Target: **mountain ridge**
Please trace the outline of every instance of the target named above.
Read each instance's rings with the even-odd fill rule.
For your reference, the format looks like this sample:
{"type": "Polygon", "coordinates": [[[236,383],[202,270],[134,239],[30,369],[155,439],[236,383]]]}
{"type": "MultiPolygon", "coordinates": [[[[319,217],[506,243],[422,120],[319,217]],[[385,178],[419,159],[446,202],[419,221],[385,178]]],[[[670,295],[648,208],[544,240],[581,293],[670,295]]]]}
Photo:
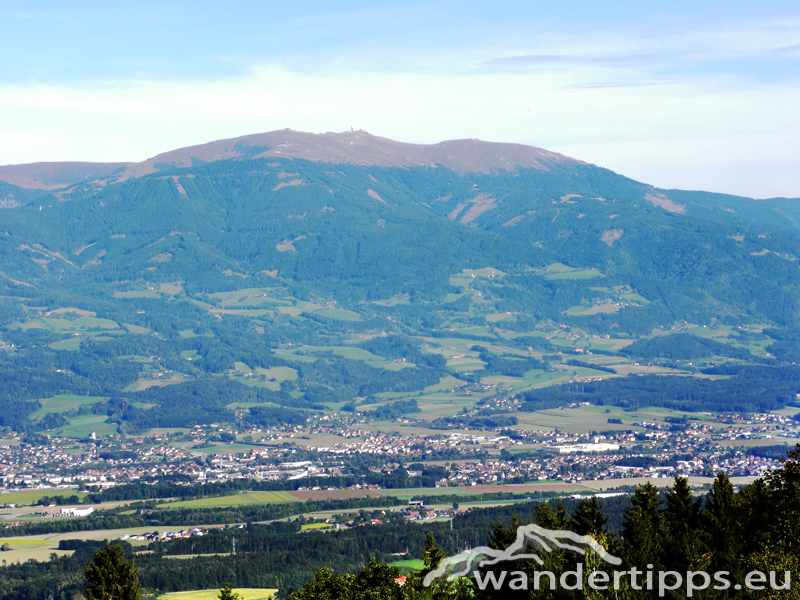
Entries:
{"type": "Polygon", "coordinates": [[[758,201],[712,193],[658,189],[604,169],[530,148],[466,141],[410,147],[361,132],[321,135],[279,131],[158,155],[138,168],[114,165],[57,167],[39,183],[54,185],[75,175],[85,181],[55,192],[0,183],[0,345],[0,378],[15,400],[13,421],[48,430],[65,424],[66,416],[39,422],[29,401],[69,394],[124,399],[97,414],[129,431],[227,421],[233,402],[269,402],[289,408],[313,408],[332,403],[387,404],[383,392],[424,395],[435,386],[494,394],[526,393],[524,405],[532,408],[600,400],[692,410],[769,410],[796,399],[795,371],[800,351],[800,201],[758,201]],[[525,167],[458,172],[440,163],[460,156],[461,168],[472,169],[464,154],[480,165],[529,161],[525,167]],[[747,383],[705,380],[701,368],[746,369],[747,383]],[[666,384],[641,377],[678,374],[666,384]],[[401,166],[367,166],[356,163],[367,159],[401,166]],[[349,160],[335,165],[310,158],[349,160]]]}
{"type": "Polygon", "coordinates": [[[314,162],[387,167],[433,166],[440,165],[460,173],[499,170],[513,170],[519,166],[547,170],[546,162],[587,164],[581,161],[547,150],[522,144],[490,142],[473,139],[448,140],[434,144],[413,144],[376,136],[361,130],[316,134],[285,129],[223,139],[163,152],[144,161],[99,163],[71,161],[63,162],[42,162],[0,166],[0,180],[28,189],[55,190],[90,181],[124,181],[132,177],[141,177],[157,172],[164,167],[191,167],[196,161],[209,162],[238,158],[300,158],[314,162]]]}

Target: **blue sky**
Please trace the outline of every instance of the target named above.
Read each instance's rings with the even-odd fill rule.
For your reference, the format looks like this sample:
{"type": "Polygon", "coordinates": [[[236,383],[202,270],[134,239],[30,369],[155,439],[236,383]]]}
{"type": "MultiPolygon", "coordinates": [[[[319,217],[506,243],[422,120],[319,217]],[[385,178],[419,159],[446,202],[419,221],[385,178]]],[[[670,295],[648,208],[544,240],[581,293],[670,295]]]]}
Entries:
{"type": "Polygon", "coordinates": [[[17,2],[6,0],[0,7],[0,164],[58,160],[141,160],[170,149],[222,138],[289,127],[312,132],[341,131],[353,126],[401,141],[430,143],[459,137],[531,144],[567,154],[659,186],[719,191],[759,197],[800,195],[800,3],[784,1],[670,2],[504,2],[500,7],[484,2],[229,2],[17,2]]]}

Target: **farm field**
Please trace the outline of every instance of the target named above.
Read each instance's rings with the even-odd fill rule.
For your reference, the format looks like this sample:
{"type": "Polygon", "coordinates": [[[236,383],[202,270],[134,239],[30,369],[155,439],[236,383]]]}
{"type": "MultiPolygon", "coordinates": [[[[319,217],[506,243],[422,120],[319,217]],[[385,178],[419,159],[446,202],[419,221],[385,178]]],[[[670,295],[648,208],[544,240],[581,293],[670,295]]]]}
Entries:
{"type": "Polygon", "coordinates": [[[559,408],[540,410],[533,412],[518,412],[513,414],[518,417],[520,426],[525,429],[539,430],[557,429],[570,433],[588,433],[593,431],[631,429],[638,429],[632,423],[645,421],[656,422],[665,422],[665,417],[681,417],[686,415],[693,419],[712,420],[711,416],[704,413],[688,413],[667,409],[651,407],[641,409],[635,412],[625,412],[622,407],[606,406],[580,406],[573,408],[559,408]],[[609,418],[622,419],[622,424],[607,423],[609,418]]]}
{"type": "Polygon", "coordinates": [[[187,381],[189,377],[181,375],[177,375],[170,378],[164,379],[147,379],[145,378],[139,379],[132,383],[123,390],[127,392],[131,392],[142,391],[152,387],[162,387],[179,384],[187,381]]]}
{"type": "Polygon", "coordinates": [[[193,448],[194,451],[204,454],[230,454],[248,451],[259,446],[253,446],[241,443],[219,443],[210,447],[202,448],[193,448]]]}
{"type": "Polygon", "coordinates": [[[154,290],[133,290],[131,291],[123,291],[115,292],[113,295],[114,298],[124,299],[141,298],[155,299],[160,297],[160,294],[154,290]]]}
{"type": "Polygon", "coordinates": [[[564,378],[565,374],[559,371],[529,370],[525,373],[523,377],[519,378],[499,375],[489,376],[481,378],[481,383],[487,385],[496,385],[502,389],[507,389],[519,392],[537,387],[544,387],[552,382],[555,382],[564,378]]]}
{"type": "Polygon", "coordinates": [[[42,404],[42,408],[29,415],[29,418],[33,420],[47,413],[60,413],[72,410],[77,410],[81,406],[95,404],[107,399],[105,397],[93,396],[67,395],[59,395],[54,397],[38,400],[42,404]]]}
{"type": "MultiPolygon", "coordinates": [[[[302,439],[303,445],[314,447],[328,447],[334,444],[341,443],[356,443],[363,442],[363,438],[359,437],[355,437],[347,438],[330,433],[311,433],[306,436],[309,439],[302,439]]],[[[264,445],[279,445],[287,442],[296,441],[298,438],[287,436],[278,439],[270,440],[262,440],[260,443],[264,445]]],[[[236,445],[232,444],[228,447],[236,445]]]]}
{"type": "Polygon", "coordinates": [[[543,276],[549,280],[563,280],[588,279],[598,277],[606,277],[603,273],[596,269],[591,268],[589,269],[573,269],[569,271],[559,271],[549,272],[543,276]]]}
{"type": "Polygon", "coordinates": [[[315,315],[335,320],[344,321],[360,321],[361,317],[358,313],[346,309],[338,308],[330,308],[328,309],[322,309],[315,312],[315,315]]]}
{"type": "Polygon", "coordinates": [[[52,497],[60,496],[61,497],[69,497],[75,495],[81,500],[88,495],[84,492],[78,492],[77,489],[59,489],[47,490],[40,489],[38,490],[10,491],[11,492],[0,493],[0,504],[15,504],[19,506],[29,506],[45,496],[52,497]]]}
{"type": "Polygon", "coordinates": [[[301,531],[315,530],[324,529],[329,529],[335,527],[331,524],[325,523],[312,523],[308,524],[301,525],[301,531]]]}
{"type": "MultiPolygon", "coordinates": [[[[56,551],[60,540],[70,539],[91,540],[116,540],[125,535],[135,535],[153,531],[154,527],[136,527],[126,529],[83,531],[52,534],[35,535],[20,537],[0,537],[0,546],[7,543],[11,547],[10,551],[2,552],[2,557],[8,561],[17,560],[24,562],[32,558],[39,561],[47,562],[51,554],[56,552],[59,556],[71,555],[73,551],[56,551]]],[[[202,528],[215,527],[212,525],[201,525],[202,528]]],[[[136,546],[144,543],[131,542],[136,546]]]]}
{"type": "Polygon", "coordinates": [[[401,568],[416,570],[420,570],[424,568],[424,564],[423,560],[419,559],[412,559],[410,560],[403,560],[390,563],[392,567],[393,566],[401,568]]]}
{"type": "Polygon", "coordinates": [[[56,350],[71,351],[76,351],[80,349],[82,342],[83,338],[79,337],[70,338],[56,342],[50,343],[48,346],[52,349],[56,350]]]}
{"type": "Polygon", "coordinates": [[[238,376],[232,377],[237,381],[249,386],[263,387],[276,392],[280,390],[281,382],[289,380],[293,381],[297,379],[298,374],[297,370],[289,367],[281,366],[268,368],[256,367],[252,369],[244,363],[240,362],[235,362],[235,371],[238,376]]]}
{"type": "Polygon", "coordinates": [[[441,417],[449,417],[461,413],[463,408],[472,409],[477,398],[473,397],[458,396],[457,394],[430,394],[417,398],[420,412],[408,415],[414,417],[418,416],[428,419],[433,419],[441,417]]]}
{"type": "MultiPolygon", "coordinates": [[[[649,482],[656,487],[666,488],[671,486],[675,483],[672,477],[657,478],[647,477],[637,477],[635,478],[628,478],[608,479],[600,481],[588,481],[582,482],[585,488],[595,491],[600,491],[611,490],[623,486],[632,486],[643,485],[649,482]]],[[[688,476],[690,486],[696,488],[710,488],[715,478],[710,477],[688,476]]],[[[757,477],[731,477],[730,480],[734,486],[743,486],[752,483],[757,477]]]]}
{"type": "Polygon", "coordinates": [[[347,489],[343,490],[301,490],[286,492],[297,501],[329,499],[344,499],[370,497],[380,497],[382,494],[372,490],[354,490],[347,489]]]}
{"type": "Polygon", "coordinates": [[[108,416],[102,415],[86,415],[71,419],[70,423],[54,432],[54,437],[64,437],[83,438],[91,436],[93,432],[98,435],[105,435],[117,433],[117,426],[112,423],[107,423],[108,416]]]}
{"type": "Polygon", "coordinates": [[[38,545],[22,546],[16,545],[12,545],[12,549],[2,553],[2,559],[10,563],[18,561],[24,563],[30,560],[46,563],[50,560],[51,555],[55,554],[60,557],[63,556],[71,556],[74,551],[70,550],[58,550],[52,547],[38,545]]]}
{"type": "Polygon", "coordinates": [[[212,508],[234,506],[249,504],[264,504],[296,502],[297,498],[293,496],[288,492],[278,491],[257,491],[227,496],[204,498],[186,501],[166,503],[158,505],[158,508],[212,508]]]}
{"type": "Polygon", "coordinates": [[[519,484],[480,485],[459,487],[419,488],[380,490],[381,495],[397,497],[402,500],[407,500],[422,496],[471,495],[490,493],[511,493],[548,492],[575,492],[586,491],[585,486],[578,484],[556,483],[548,483],[519,484]]]}

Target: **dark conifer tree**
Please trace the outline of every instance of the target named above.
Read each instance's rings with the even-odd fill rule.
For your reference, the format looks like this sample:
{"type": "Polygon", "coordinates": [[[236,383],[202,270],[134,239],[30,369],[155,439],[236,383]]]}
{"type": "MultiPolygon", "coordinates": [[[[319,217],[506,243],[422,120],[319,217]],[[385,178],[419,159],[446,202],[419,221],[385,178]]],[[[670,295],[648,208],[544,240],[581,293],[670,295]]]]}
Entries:
{"type": "Polygon", "coordinates": [[[568,527],[570,530],[581,535],[585,535],[589,534],[594,536],[598,534],[603,533],[607,520],[603,513],[596,496],[592,496],[592,499],[584,499],[580,501],[575,512],[569,520],[568,527]]]}

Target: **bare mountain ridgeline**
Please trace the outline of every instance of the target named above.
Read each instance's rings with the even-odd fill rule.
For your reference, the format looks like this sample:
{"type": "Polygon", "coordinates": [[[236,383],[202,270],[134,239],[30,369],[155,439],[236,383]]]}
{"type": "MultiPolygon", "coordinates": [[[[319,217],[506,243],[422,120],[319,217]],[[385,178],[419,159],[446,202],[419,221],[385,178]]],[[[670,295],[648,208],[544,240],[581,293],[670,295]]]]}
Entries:
{"type": "Polygon", "coordinates": [[[0,166],[0,180],[22,187],[38,189],[55,189],[81,182],[108,180],[123,181],[128,178],[148,175],[167,167],[189,167],[200,162],[211,162],[241,157],[269,157],[298,158],[318,162],[382,166],[424,166],[441,165],[458,172],[486,172],[498,169],[513,169],[517,167],[547,168],[541,161],[580,162],[553,152],[519,144],[490,143],[472,139],[448,141],[433,145],[403,143],[375,136],[363,131],[317,134],[293,131],[289,129],[216,141],[163,153],[140,163],[39,163],[20,165],[0,166]]]}

